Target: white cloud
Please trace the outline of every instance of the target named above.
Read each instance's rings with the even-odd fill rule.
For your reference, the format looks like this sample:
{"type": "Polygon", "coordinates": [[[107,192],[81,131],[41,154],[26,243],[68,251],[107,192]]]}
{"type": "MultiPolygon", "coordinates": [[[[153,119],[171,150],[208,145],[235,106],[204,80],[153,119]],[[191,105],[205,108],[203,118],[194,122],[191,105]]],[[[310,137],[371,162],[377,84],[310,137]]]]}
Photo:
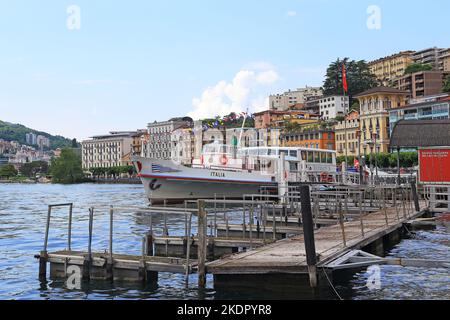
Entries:
{"type": "Polygon", "coordinates": [[[209,87],[205,90],[200,97],[194,98],[192,102],[194,109],[187,114],[194,119],[198,119],[217,116],[218,115],[225,115],[231,112],[243,112],[249,107],[251,112],[265,108],[269,105],[267,99],[269,87],[280,80],[278,73],[274,70],[272,66],[268,64],[264,64],[264,68],[243,69],[236,73],[232,81],[228,82],[224,80],[218,82],[215,86],[209,87]],[[266,68],[270,66],[271,70],[266,68]],[[254,70],[256,69],[265,69],[263,70],[254,70]]]}
{"type": "Polygon", "coordinates": [[[289,17],[292,17],[297,16],[297,12],[295,11],[289,11],[285,14],[289,17]]]}

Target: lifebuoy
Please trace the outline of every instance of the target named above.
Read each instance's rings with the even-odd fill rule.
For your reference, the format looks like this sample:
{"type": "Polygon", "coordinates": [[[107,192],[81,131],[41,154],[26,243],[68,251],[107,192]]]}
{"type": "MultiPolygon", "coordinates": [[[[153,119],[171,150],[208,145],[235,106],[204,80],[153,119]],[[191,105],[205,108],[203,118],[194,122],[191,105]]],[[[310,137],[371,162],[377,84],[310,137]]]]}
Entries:
{"type": "Polygon", "coordinates": [[[222,155],[220,159],[221,164],[223,165],[227,165],[228,161],[228,160],[226,156],[227,155],[222,155]]]}
{"type": "Polygon", "coordinates": [[[326,172],[322,172],[320,175],[321,182],[329,182],[329,174],[326,172]]]}

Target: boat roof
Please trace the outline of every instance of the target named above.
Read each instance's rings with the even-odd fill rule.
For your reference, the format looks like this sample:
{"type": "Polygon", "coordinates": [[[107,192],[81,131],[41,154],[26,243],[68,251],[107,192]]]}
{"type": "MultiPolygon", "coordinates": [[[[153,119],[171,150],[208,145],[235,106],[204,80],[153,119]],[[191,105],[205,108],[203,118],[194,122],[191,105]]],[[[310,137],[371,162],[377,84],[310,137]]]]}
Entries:
{"type": "Polygon", "coordinates": [[[314,151],[325,152],[336,153],[336,151],[335,150],[323,149],[310,148],[302,147],[246,147],[241,149],[248,150],[261,149],[280,150],[280,149],[284,150],[288,150],[288,151],[292,150],[310,151],[314,151]]]}

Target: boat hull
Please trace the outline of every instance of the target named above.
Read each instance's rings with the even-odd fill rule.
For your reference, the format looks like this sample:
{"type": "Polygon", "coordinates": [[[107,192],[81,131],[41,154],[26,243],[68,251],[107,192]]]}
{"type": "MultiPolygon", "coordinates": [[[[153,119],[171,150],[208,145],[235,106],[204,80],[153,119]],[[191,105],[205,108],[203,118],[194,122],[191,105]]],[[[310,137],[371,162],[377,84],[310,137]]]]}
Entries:
{"type": "Polygon", "coordinates": [[[219,198],[224,196],[228,199],[242,199],[244,194],[258,194],[261,186],[277,186],[272,177],[246,171],[240,172],[228,172],[219,170],[190,168],[178,165],[170,161],[144,158],[135,158],[133,161],[144,186],[147,197],[152,204],[159,204],[165,201],[168,203],[179,203],[185,200],[208,199],[219,198]]]}

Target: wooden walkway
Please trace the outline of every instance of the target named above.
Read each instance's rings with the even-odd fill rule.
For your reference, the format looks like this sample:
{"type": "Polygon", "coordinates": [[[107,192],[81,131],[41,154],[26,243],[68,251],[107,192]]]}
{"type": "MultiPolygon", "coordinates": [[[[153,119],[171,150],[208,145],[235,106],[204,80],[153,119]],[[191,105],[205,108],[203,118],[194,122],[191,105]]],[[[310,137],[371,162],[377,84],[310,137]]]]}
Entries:
{"type": "MultiPolygon", "coordinates": [[[[418,213],[411,210],[408,215],[408,209],[399,205],[398,210],[391,208],[364,215],[363,220],[363,228],[361,228],[361,220],[355,220],[343,223],[343,228],[340,224],[320,229],[315,231],[315,244],[319,267],[352,249],[360,249],[377,241],[399,229],[409,220],[422,216],[424,211],[418,213]],[[343,229],[345,231],[346,247],[343,243],[343,229]]],[[[288,274],[301,274],[308,273],[303,235],[282,240],[248,252],[236,254],[231,256],[208,263],[206,267],[209,274],[220,275],[261,274],[283,273],[288,274]]],[[[420,202],[421,211],[426,209],[425,202],[420,202]]]]}

